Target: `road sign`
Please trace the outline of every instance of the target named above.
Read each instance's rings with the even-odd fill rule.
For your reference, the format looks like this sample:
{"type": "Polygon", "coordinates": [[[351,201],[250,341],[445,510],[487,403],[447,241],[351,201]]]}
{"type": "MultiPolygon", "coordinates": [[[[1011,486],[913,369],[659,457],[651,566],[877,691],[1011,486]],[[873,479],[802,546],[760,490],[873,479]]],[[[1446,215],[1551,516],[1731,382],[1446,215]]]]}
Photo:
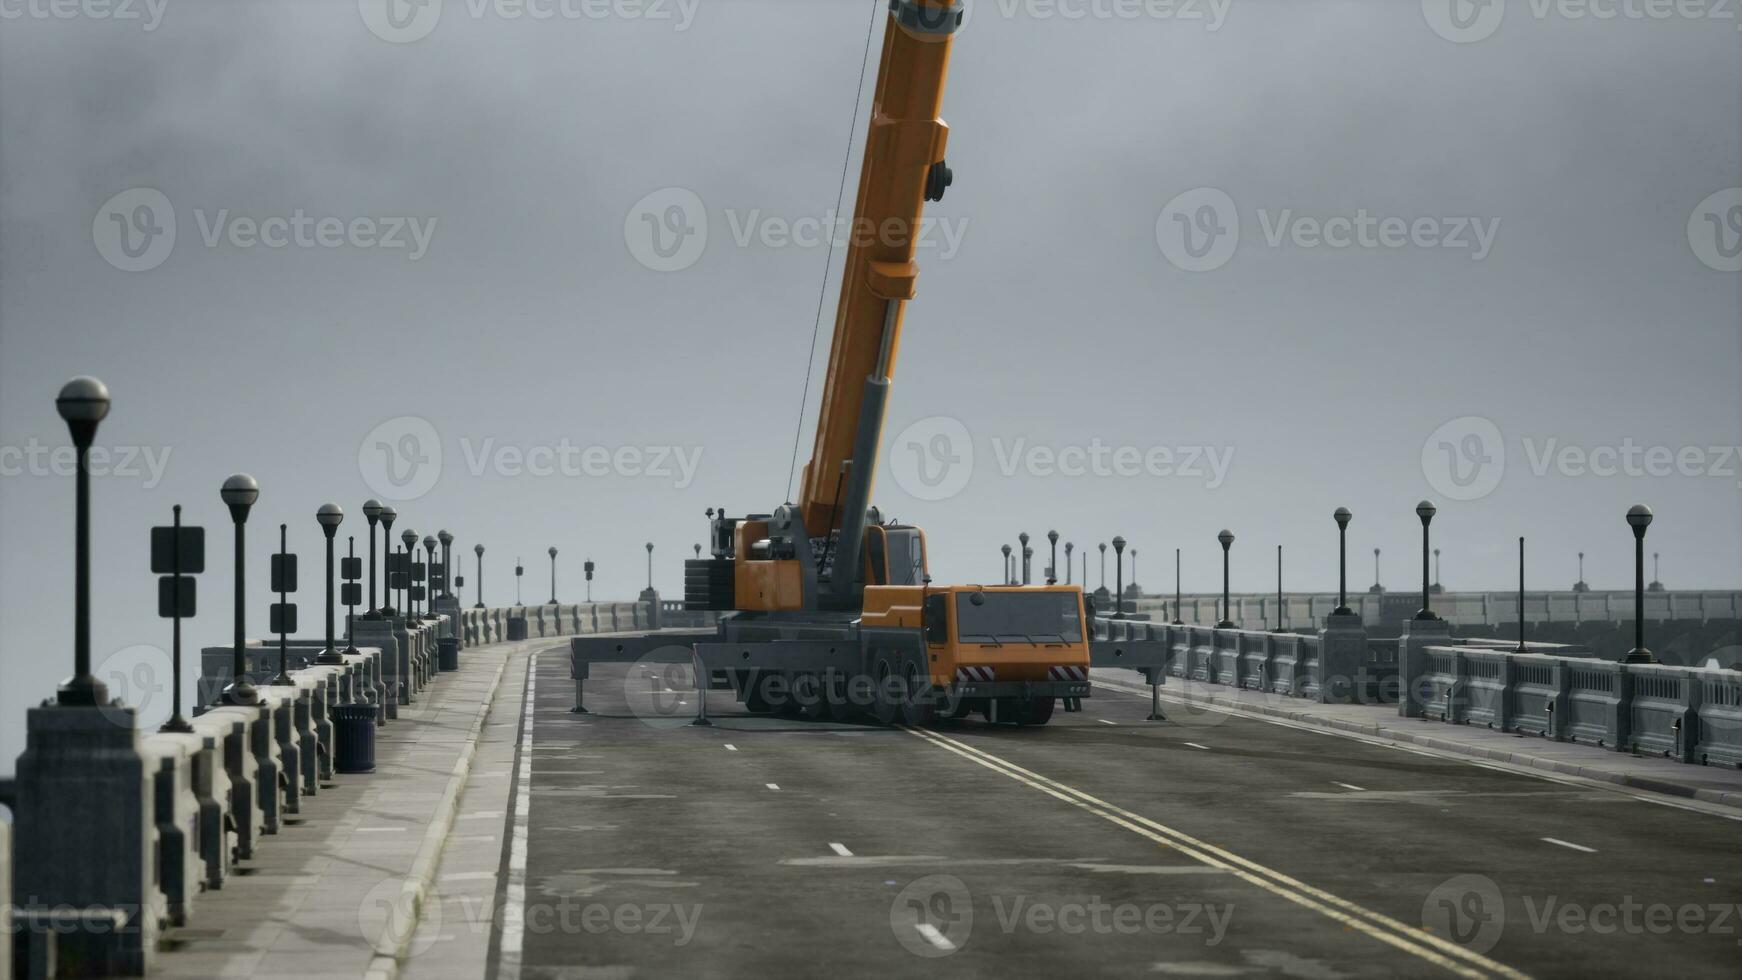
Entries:
{"type": "Polygon", "coordinates": [[[410,584],[406,573],[402,571],[396,571],[388,574],[388,586],[390,590],[404,591],[410,584]]]}
{"type": "Polygon", "coordinates": [[[422,562],[414,562],[411,566],[411,577],[414,582],[423,582],[426,578],[426,565],[422,562]]]}
{"type": "Polygon", "coordinates": [[[348,582],[341,585],[341,605],[350,606],[362,605],[362,588],[360,583],[348,582]]]}
{"type": "Polygon", "coordinates": [[[157,526],[151,529],[151,571],[156,574],[197,574],[204,572],[204,529],[200,527],[157,526]]]}
{"type": "Polygon", "coordinates": [[[281,634],[295,633],[297,629],[297,605],[293,603],[272,603],[269,610],[269,632],[281,634]]]}
{"type": "Polygon", "coordinates": [[[408,567],[408,554],[401,552],[396,552],[387,556],[387,571],[389,575],[405,573],[408,567]]]}
{"type": "Polygon", "coordinates": [[[188,576],[165,575],[159,578],[158,599],[158,615],[163,618],[191,618],[195,616],[195,580],[188,576]]]}
{"type": "Polygon", "coordinates": [[[412,585],[409,591],[409,597],[411,601],[420,602],[424,600],[425,596],[425,588],[421,585],[412,585]]]}
{"type": "Polygon", "coordinates": [[[358,581],[362,576],[362,559],[355,557],[344,557],[340,559],[341,571],[341,578],[346,581],[358,581]]]}
{"type": "Polygon", "coordinates": [[[270,592],[287,593],[297,591],[297,555],[285,553],[272,555],[270,592]]]}

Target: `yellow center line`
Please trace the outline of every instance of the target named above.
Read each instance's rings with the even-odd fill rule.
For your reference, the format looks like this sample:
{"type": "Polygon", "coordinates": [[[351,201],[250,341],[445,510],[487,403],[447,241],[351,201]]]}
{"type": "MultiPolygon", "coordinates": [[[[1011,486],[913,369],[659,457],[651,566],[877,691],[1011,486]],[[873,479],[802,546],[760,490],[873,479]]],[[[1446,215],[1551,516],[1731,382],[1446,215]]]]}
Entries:
{"type": "Polygon", "coordinates": [[[1462,977],[1478,980],[1492,974],[1514,980],[1531,980],[1526,974],[1434,935],[1331,894],[1150,819],[1107,802],[970,745],[937,733],[902,726],[903,731],[1047,794],[1212,867],[1222,869],[1261,888],[1462,977]]]}

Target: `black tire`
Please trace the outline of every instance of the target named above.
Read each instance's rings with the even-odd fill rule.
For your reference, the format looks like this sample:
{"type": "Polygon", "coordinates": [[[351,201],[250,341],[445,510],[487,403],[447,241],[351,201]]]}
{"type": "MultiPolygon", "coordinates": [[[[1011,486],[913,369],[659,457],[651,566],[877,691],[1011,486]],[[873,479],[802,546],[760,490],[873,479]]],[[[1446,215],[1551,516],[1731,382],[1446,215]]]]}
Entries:
{"type": "Polygon", "coordinates": [[[928,727],[934,724],[936,719],[936,706],[931,690],[930,677],[916,659],[908,658],[903,665],[903,697],[901,705],[902,721],[910,727],[928,727]]]}
{"type": "Polygon", "coordinates": [[[1055,704],[1055,698],[1049,696],[1014,700],[1013,705],[1014,709],[1012,713],[1015,723],[1020,726],[1039,726],[1047,724],[1053,715],[1055,704]]]}
{"type": "Polygon", "coordinates": [[[892,725],[901,717],[901,699],[899,690],[900,678],[888,656],[879,654],[872,667],[873,690],[872,715],[879,724],[892,725]]]}

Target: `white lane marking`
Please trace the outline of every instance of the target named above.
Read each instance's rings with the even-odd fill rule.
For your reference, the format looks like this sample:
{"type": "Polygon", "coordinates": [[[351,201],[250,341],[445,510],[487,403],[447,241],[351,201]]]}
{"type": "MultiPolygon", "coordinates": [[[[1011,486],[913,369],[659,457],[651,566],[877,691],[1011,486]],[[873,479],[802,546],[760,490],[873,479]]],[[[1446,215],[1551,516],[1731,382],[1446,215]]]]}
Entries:
{"type": "MultiPolygon", "coordinates": [[[[1639,790],[1608,781],[1545,771],[1522,764],[1479,761],[1463,753],[1422,748],[1397,740],[1396,736],[1367,735],[1342,729],[1328,728],[1247,710],[1181,698],[1173,695],[1162,695],[1162,701],[1307,733],[1351,740],[1378,747],[1495,771],[1511,775],[1527,777],[1583,789],[1615,793],[1659,805],[1742,823],[1742,813],[1724,812],[1730,809],[1722,804],[1686,801],[1668,797],[1647,797],[1638,795],[1639,790]]],[[[1096,683],[1100,688],[1146,699],[1150,697],[1150,689],[1127,686],[1100,678],[1096,683]]]]}
{"type": "Polygon", "coordinates": [[[388,826],[384,827],[362,827],[356,828],[355,833],[399,832],[405,832],[407,828],[400,826],[388,826]]]}
{"type": "Polygon", "coordinates": [[[947,952],[952,952],[957,949],[956,945],[939,931],[936,926],[929,923],[916,923],[914,929],[937,949],[947,952]]]}
{"type": "Polygon", "coordinates": [[[525,932],[526,877],[529,835],[528,828],[536,688],[537,653],[533,653],[528,660],[527,675],[516,789],[513,799],[513,825],[506,882],[499,956],[498,980],[520,980],[525,932]]]}
{"type": "Polygon", "coordinates": [[[1209,750],[1209,747],[1195,742],[1186,741],[1181,744],[1203,750],[1209,750]]]}
{"type": "Polygon", "coordinates": [[[847,847],[840,843],[836,842],[832,842],[828,845],[838,856],[845,857],[853,857],[852,853],[847,847]]]}
{"type": "Polygon", "coordinates": [[[1333,784],[1353,791],[1364,792],[1366,788],[1343,782],[1333,781],[1333,784]]]}
{"type": "Polygon", "coordinates": [[[1551,837],[1541,837],[1542,841],[1584,853],[1598,853],[1596,849],[1577,844],[1551,837]]]}
{"type": "Polygon", "coordinates": [[[725,750],[734,752],[739,751],[735,745],[729,743],[725,743],[724,746],[725,750]]]}
{"type": "Polygon", "coordinates": [[[1110,725],[1117,725],[1117,723],[1113,721],[1106,719],[1097,719],[1100,723],[1110,725]]]}
{"type": "Polygon", "coordinates": [[[459,881],[493,879],[497,876],[495,871],[473,871],[469,872],[459,872],[441,875],[441,881],[459,881]]]}
{"type": "Polygon", "coordinates": [[[777,791],[781,789],[778,784],[770,782],[765,784],[766,788],[770,790],[777,791]]]}

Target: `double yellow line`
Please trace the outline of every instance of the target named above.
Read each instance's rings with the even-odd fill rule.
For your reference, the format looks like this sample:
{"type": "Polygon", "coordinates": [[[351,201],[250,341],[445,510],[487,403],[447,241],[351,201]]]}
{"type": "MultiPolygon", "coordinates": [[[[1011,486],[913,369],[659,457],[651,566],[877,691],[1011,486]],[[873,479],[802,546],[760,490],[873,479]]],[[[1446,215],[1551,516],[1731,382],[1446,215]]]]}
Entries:
{"type": "Polygon", "coordinates": [[[1477,980],[1489,977],[1530,980],[1528,975],[1440,937],[1344,899],[1130,811],[937,732],[903,726],[903,730],[934,745],[1079,808],[1141,836],[1238,877],[1254,885],[1459,976],[1477,980]]]}

